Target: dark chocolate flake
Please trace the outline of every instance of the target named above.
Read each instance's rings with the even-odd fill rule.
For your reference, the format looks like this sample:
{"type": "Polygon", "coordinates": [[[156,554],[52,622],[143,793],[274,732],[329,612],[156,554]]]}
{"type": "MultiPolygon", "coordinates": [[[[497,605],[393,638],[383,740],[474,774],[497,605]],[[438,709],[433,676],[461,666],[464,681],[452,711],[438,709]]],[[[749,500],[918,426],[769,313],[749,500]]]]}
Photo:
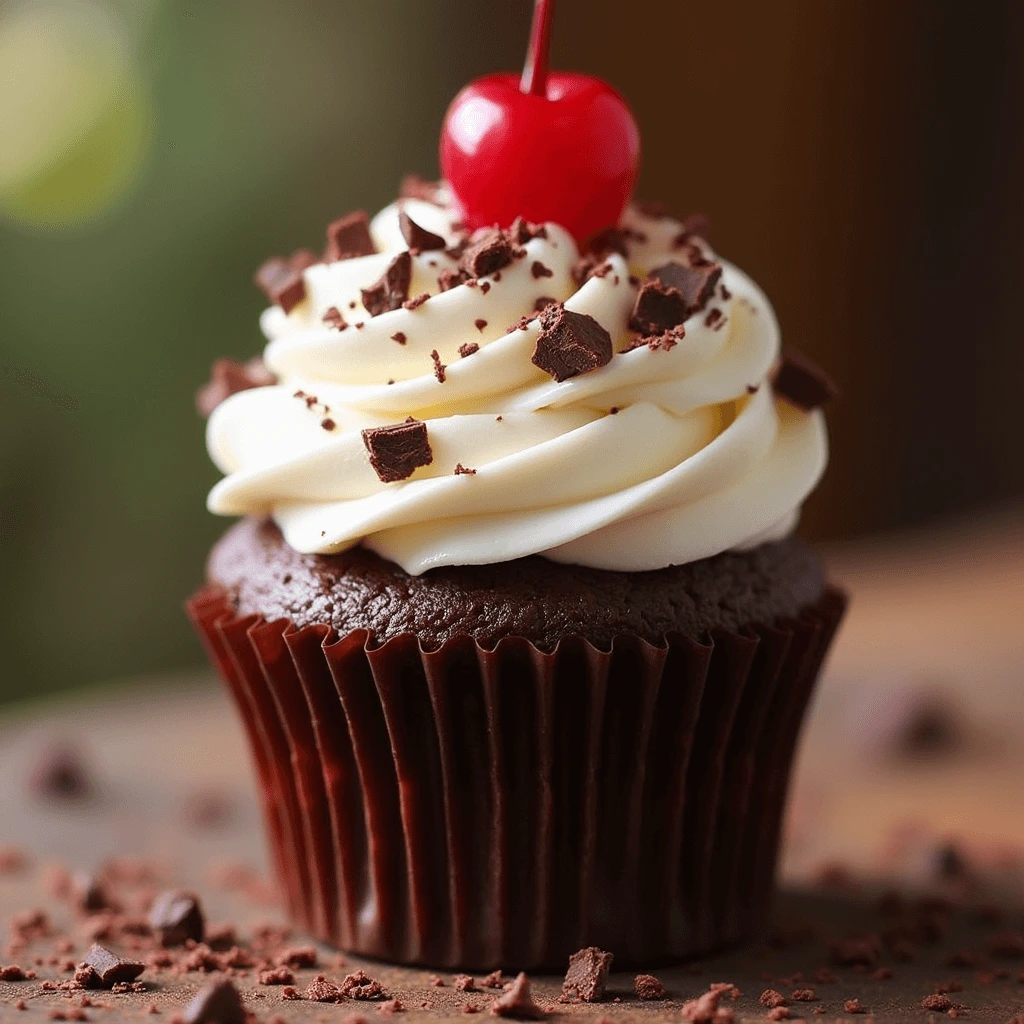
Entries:
{"type": "Polygon", "coordinates": [[[193,893],[177,890],[169,890],[158,895],[152,906],[149,916],[150,925],[164,946],[175,946],[184,945],[187,940],[201,942],[204,936],[205,920],[198,897],[193,893]]]}
{"type": "Polygon", "coordinates": [[[341,331],[345,330],[348,326],[347,322],[339,309],[335,306],[330,306],[323,315],[322,320],[327,326],[341,331]]]}
{"type": "Polygon", "coordinates": [[[444,238],[424,228],[410,218],[403,209],[399,214],[399,224],[403,237],[410,249],[420,252],[444,249],[448,243],[444,238]]]}
{"type": "Polygon", "coordinates": [[[410,417],[406,422],[362,430],[363,442],[369,454],[370,463],[381,482],[396,482],[407,478],[419,467],[429,465],[433,458],[427,434],[427,425],[410,417]]]}
{"type": "Polygon", "coordinates": [[[478,331],[482,332],[487,326],[488,322],[486,319],[480,318],[474,320],[474,325],[478,331]]]}
{"type": "Polygon", "coordinates": [[[546,266],[539,260],[534,260],[531,265],[531,274],[534,279],[553,277],[553,271],[546,266]]]}
{"type": "Polygon", "coordinates": [[[391,261],[381,278],[373,285],[361,291],[363,305],[372,316],[376,316],[384,312],[399,309],[407,298],[412,274],[412,261],[409,252],[402,252],[391,261]]]}
{"type": "Polygon", "coordinates": [[[145,964],[139,961],[122,958],[105,947],[94,943],[80,966],[91,970],[90,984],[86,987],[110,987],[117,983],[133,982],[146,968],[145,964]]]}
{"type": "Polygon", "coordinates": [[[287,314],[304,299],[306,294],[303,270],[317,262],[315,255],[308,250],[299,250],[287,260],[277,257],[266,260],[255,273],[254,282],[264,293],[270,302],[279,306],[287,314]]]}
{"type": "Polygon", "coordinates": [[[331,262],[369,255],[376,252],[369,230],[369,218],[366,211],[360,210],[350,213],[332,222],[327,229],[327,247],[325,253],[325,259],[331,262]]]}
{"type": "Polygon", "coordinates": [[[838,389],[822,370],[809,360],[795,352],[786,351],[772,381],[774,392],[790,403],[805,411],[810,411],[823,405],[838,394],[838,389]]]}
{"type": "Polygon", "coordinates": [[[407,335],[403,332],[399,331],[390,336],[392,340],[396,342],[401,345],[405,345],[407,342],[407,335]]]}
{"type": "Polygon", "coordinates": [[[540,316],[541,330],[532,359],[533,363],[560,382],[605,365],[612,359],[613,351],[610,334],[591,316],[566,310],[561,304],[547,306],[540,316]]]}
{"type": "Polygon", "coordinates": [[[246,1014],[238,991],[230,980],[213,981],[201,989],[185,1009],[183,1016],[185,1024],[245,1024],[246,1014]]]}
{"type": "Polygon", "coordinates": [[[702,309],[711,298],[722,272],[721,266],[713,263],[702,266],[687,266],[677,262],[671,262],[653,271],[638,293],[630,323],[632,328],[646,335],[660,334],[682,324],[691,315],[702,309]]]}

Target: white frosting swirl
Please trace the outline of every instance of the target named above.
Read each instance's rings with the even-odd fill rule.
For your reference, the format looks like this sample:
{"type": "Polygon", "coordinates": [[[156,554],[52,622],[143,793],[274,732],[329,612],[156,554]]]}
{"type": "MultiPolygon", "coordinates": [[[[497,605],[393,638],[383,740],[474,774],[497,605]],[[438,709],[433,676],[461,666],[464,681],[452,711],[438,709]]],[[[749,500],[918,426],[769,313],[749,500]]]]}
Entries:
{"type": "MultiPolygon", "coordinates": [[[[235,394],[215,409],[208,424],[208,452],[225,477],[208,496],[211,511],[223,514],[272,514],[290,545],[301,552],[333,553],[360,542],[414,574],[440,565],[493,563],[540,552],[553,560],[615,570],[637,571],[679,564],[782,537],[795,527],[801,503],[822,474],[828,454],[822,413],[802,412],[774,397],[768,378],[779,351],[778,325],[766,297],[746,275],[728,263],[710,306],[687,321],[685,335],[671,350],[624,349],[635,336],[628,326],[640,279],[680,253],[672,247],[683,226],[671,218],[651,219],[630,207],[619,226],[628,229],[629,261],[613,253],[609,272],[576,288],[571,272],[579,254],[572,236],[555,224],[525,244],[528,255],[474,285],[439,292],[438,274],[457,265],[443,250],[414,254],[410,295],[432,294],[424,304],[368,316],[359,296],[405,248],[395,204],[379,213],[370,228],[379,253],[305,269],[306,298],[287,315],[277,306],[264,312],[265,361],[282,383],[235,394]],[[540,326],[508,330],[542,295],[564,301],[566,309],[593,316],[611,335],[616,353],[607,365],[559,383],[531,362],[540,326]],[[401,482],[383,483],[370,465],[361,430],[398,422],[409,416],[425,421],[434,460],[401,482]],[[340,332],[322,321],[333,306],[351,326],[340,332]],[[443,383],[434,375],[433,350],[447,367],[443,383]],[[535,260],[551,270],[551,276],[533,276],[535,260]],[[459,347],[474,343],[480,349],[463,359],[459,347]],[[712,308],[721,312],[718,323],[707,324],[712,308]],[[455,475],[457,463],[477,472],[455,475]]],[[[454,213],[446,207],[408,199],[403,208],[416,223],[455,244],[454,213]]]]}

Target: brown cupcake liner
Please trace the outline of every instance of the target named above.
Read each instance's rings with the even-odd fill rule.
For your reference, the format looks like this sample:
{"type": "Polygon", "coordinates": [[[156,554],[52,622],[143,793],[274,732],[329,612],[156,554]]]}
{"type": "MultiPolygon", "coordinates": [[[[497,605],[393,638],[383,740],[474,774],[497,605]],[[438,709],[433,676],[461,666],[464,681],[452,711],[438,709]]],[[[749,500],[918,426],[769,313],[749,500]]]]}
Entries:
{"type": "Polygon", "coordinates": [[[705,954],[756,934],[768,915],[788,779],[801,723],[816,678],[847,601],[832,589],[797,618],[737,633],[716,631],[706,644],[672,634],[659,646],[622,635],[604,652],[575,635],[548,653],[515,636],[486,649],[465,635],[426,652],[410,634],[376,646],[364,629],[340,637],[327,625],[296,629],[290,621],[237,616],[224,592],[208,586],[188,601],[188,612],[239,709],[253,751],[274,865],[290,914],[310,934],[351,952],[401,963],[460,969],[564,968],[568,955],[587,944],[613,951],[620,964],[650,964],[705,954]]]}

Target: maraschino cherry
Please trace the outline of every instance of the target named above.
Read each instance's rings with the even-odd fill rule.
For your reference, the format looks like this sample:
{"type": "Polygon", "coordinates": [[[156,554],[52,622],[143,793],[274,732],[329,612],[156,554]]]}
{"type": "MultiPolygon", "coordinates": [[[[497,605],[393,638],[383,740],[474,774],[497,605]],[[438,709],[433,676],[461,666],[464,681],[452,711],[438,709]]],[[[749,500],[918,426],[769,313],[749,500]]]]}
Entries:
{"type": "Polygon", "coordinates": [[[472,82],[455,97],[447,112],[441,138],[440,163],[468,227],[507,226],[519,215],[535,222],[552,221],[561,224],[580,240],[616,222],[631,194],[639,167],[640,144],[638,127],[624,98],[601,79],[577,73],[548,71],[548,58],[554,0],[537,0],[527,58],[522,77],[509,73],[493,74],[472,82]]]}

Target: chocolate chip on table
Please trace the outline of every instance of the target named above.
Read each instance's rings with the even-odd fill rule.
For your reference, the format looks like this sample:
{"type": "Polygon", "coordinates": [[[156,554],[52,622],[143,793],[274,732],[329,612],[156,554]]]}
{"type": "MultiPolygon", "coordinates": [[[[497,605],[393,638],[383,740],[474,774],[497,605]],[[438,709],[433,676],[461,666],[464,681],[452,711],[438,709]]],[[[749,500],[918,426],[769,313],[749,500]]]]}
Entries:
{"type": "Polygon", "coordinates": [[[376,252],[370,233],[368,213],[362,210],[356,210],[334,221],[327,228],[327,246],[324,259],[331,262],[369,255],[376,252]]]}
{"type": "Polygon", "coordinates": [[[203,987],[187,1006],[183,1014],[184,1024],[246,1024],[246,1013],[239,993],[231,981],[225,979],[212,982],[203,987]]]}
{"type": "Polygon", "coordinates": [[[531,361],[560,382],[610,363],[613,353],[610,334],[591,316],[566,310],[560,303],[546,307],[539,319],[541,329],[531,361]]]}
{"type": "Polygon", "coordinates": [[[400,308],[408,297],[412,273],[412,260],[408,251],[399,254],[391,261],[379,280],[369,287],[361,290],[362,302],[367,311],[373,316],[400,308]]]}
{"type": "Polygon", "coordinates": [[[179,890],[168,890],[158,895],[151,908],[149,918],[150,925],[165,947],[183,945],[189,940],[201,942],[204,936],[205,920],[198,897],[192,893],[179,890]]]}
{"type": "Polygon", "coordinates": [[[369,428],[362,431],[363,442],[369,454],[370,463],[381,482],[394,482],[408,478],[419,467],[431,464],[433,457],[427,434],[426,424],[410,417],[405,422],[382,427],[369,428]]]}
{"type": "MultiPolygon", "coordinates": [[[[101,945],[94,943],[79,966],[80,972],[89,978],[84,987],[96,987],[111,988],[114,984],[133,982],[146,969],[146,965],[139,961],[123,958],[101,945]]],[[[75,976],[78,981],[78,971],[75,976]]]]}
{"type": "Polygon", "coordinates": [[[520,972],[505,992],[491,1003],[491,1013],[499,1016],[527,1020],[538,1020],[546,1017],[546,1013],[533,999],[529,979],[525,973],[520,972]]]}
{"type": "Polygon", "coordinates": [[[432,251],[446,248],[447,243],[444,238],[424,228],[412,219],[403,209],[399,214],[399,223],[402,234],[410,250],[421,251],[432,251]]]}
{"type": "Polygon", "coordinates": [[[823,405],[838,394],[838,389],[825,373],[810,360],[792,351],[788,351],[783,354],[783,359],[775,373],[772,383],[775,393],[793,405],[805,411],[810,411],[823,405]]]}
{"type": "Polygon", "coordinates": [[[607,982],[607,975],[613,959],[613,954],[601,950],[595,946],[583,948],[570,956],[568,969],[562,986],[562,999],[576,998],[585,1002],[597,1002],[603,997],[607,982]]]}

